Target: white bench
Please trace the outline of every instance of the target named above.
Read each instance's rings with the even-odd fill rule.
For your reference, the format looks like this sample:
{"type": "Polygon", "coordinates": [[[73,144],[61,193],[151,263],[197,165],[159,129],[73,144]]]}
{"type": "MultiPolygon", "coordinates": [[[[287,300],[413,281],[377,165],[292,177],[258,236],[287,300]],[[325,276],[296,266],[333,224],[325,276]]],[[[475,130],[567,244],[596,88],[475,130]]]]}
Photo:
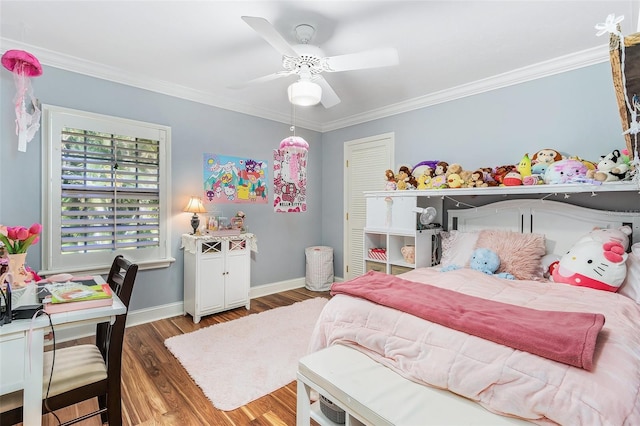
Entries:
{"type": "Polygon", "coordinates": [[[521,420],[500,416],[492,413],[472,401],[445,391],[420,385],[402,377],[390,369],[374,361],[366,355],[354,349],[341,345],[335,345],[300,358],[297,375],[297,426],[309,426],[311,417],[321,425],[336,425],[322,413],[318,402],[311,403],[311,391],[315,390],[345,411],[345,425],[372,425],[379,426],[388,425],[411,426],[440,425],[501,425],[530,424],[521,420]]]}

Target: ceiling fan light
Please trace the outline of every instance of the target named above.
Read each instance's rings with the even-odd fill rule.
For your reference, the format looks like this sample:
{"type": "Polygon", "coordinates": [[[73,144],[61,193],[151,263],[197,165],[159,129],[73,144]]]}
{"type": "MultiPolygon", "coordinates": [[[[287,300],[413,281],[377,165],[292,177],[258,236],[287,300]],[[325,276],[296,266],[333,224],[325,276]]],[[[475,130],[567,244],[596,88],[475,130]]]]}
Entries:
{"type": "Polygon", "coordinates": [[[320,102],[322,94],[322,88],[316,83],[309,81],[296,81],[288,87],[288,94],[289,100],[292,104],[302,106],[309,106],[318,104],[320,102]]]}

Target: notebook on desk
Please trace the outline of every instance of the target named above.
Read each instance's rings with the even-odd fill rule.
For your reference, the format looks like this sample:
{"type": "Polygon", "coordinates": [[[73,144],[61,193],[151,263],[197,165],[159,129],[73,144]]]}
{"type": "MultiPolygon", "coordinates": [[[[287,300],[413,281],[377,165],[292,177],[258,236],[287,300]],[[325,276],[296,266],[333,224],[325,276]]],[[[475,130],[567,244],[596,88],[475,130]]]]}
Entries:
{"type": "Polygon", "coordinates": [[[51,283],[45,287],[50,294],[43,299],[44,311],[50,314],[113,305],[113,300],[110,286],[106,283],[102,284],[96,284],[90,285],[80,282],[74,282],[56,283],[51,283]]]}

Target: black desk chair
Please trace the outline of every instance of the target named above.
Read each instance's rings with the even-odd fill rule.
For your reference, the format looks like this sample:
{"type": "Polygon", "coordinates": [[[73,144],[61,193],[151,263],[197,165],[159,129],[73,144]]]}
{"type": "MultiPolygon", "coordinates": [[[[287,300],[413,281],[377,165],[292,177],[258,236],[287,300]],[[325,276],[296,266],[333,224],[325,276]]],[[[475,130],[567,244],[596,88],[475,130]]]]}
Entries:
{"type": "MultiPolygon", "coordinates": [[[[121,369],[123,341],[127,314],[117,315],[114,324],[102,323],[97,325],[95,345],[91,344],[78,345],[65,348],[45,353],[43,379],[44,383],[43,402],[43,414],[97,397],[99,406],[98,410],[62,424],[69,425],[100,414],[103,423],[108,422],[110,426],[120,426],[122,422],[121,399],[121,369]],[[52,366],[55,362],[54,369],[47,400],[44,399],[52,366]]],[[[114,260],[107,281],[113,291],[121,300],[128,309],[138,267],[119,255],[114,260]]],[[[0,424],[4,426],[21,422],[23,414],[22,405],[22,392],[18,391],[11,394],[0,397],[0,424]]]]}

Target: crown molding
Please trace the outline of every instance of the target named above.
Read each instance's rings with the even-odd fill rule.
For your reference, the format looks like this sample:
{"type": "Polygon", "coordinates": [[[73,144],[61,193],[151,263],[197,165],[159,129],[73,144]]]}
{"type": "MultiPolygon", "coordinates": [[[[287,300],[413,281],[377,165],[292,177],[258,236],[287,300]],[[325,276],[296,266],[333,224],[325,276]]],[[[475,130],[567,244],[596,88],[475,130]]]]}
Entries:
{"type": "Polygon", "coordinates": [[[327,123],[322,126],[322,133],[415,110],[486,92],[526,82],[609,61],[609,44],[597,47],[532,65],[480,80],[451,88],[370,111],[327,123]]]}
{"type": "MultiPolygon", "coordinates": [[[[121,69],[107,66],[83,59],[5,38],[0,38],[0,50],[3,52],[10,49],[18,49],[25,50],[35,55],[42,64],[72,72],[167,95],[220,108],[290,125],[291,117],[287,114],[281,114],[268,109],[238,103],[228,99],[214,96],[209,93],[161,80],[131,74],[121,69]]],[[[296,122],[297,127],[305,128],[310,130],[321,131],[321,124],[298,118],[296,122]]]]}
{"type": "MultiPolygon", "coordinates": [[[[435,105],[470,96],[538,79],[596,64],[609,61],[609,44],[597,47],[518,69],[478,81],[458,86],[363,113],[354,115],[326,123],[322,123],[298,118],[296,123],[298,127],[320,132],[327,132],[435,105]]],[[[0,38],[0,50],[19,49],[28,51],[36,56],[42,64],[85,75],[192,101],[273,121],[290,124],[290,117],[286,114],[277,113],[271,110],[235,102],[226,98],[217,97],[205,92],[161,80],[132,75],[121,69],[111,67],[5,38],[0,38]]]]}

